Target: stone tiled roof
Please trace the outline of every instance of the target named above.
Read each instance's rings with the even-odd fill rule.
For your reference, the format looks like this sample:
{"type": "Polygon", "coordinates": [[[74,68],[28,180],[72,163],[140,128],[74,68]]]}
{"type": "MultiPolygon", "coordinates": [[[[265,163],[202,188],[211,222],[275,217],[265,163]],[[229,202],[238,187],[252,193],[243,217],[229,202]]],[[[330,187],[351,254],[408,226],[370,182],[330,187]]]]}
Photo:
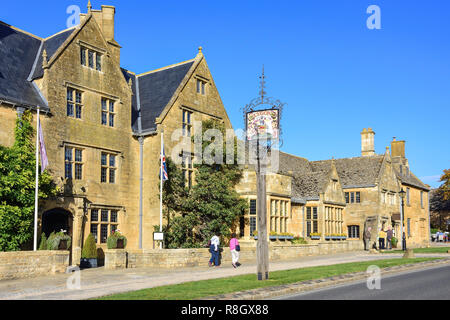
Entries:
{"type": "Polygon", "coordinates": [[[0,21],[0,99],[8,102],[27,107],[35,107],[39,105],[43,110],[48,109],[47,104],[40,94],[38,90],[28,78],[35,62],[37,54],[41,46],[41,40],[26,33],[18,30],[0,21]]]}
{"type": "MultiPolygon", "coordinates": [[[[334,160],[341,184],[343,187],[350,186],[358,186],[375,184],[377,178],[379,174],[384,157],[383,155],[376,155],[374,156],[359,157],[338,159],[334,160]]],[[[332,160],[324,160],[322,161],[314,161],[310,163],[314,171],[323,171],[328,169],[332,160]]]]}
{"type": "MultiPolygon", "coordinates": [[[[292,197],[298,200],[308,200],[317,199],[328,181],[333,160],[311,161],[285,153],[280,152],[280,166],[279,173],[293,176],[292,191],[292,197]]],[[[343,187],[348,186],[358,186],[375,184],[377,178],[379,173],[384,156],[382,155],[376,155],[378,156],[347,158],[334,160],[337,171],[343,187]]]]}
{"type": "Polygon", "coordinates": [[[399,177],[403,184],[409,185],[415,187],[429,191],[431,187],[429,187],[423,183],[422,183],[409,169],[407,173],[404,172],[403,171],[401,175],[400,172],[395,169],[394,169],[396,173],[397,177],[399,177]]]}
{"type": "MultiPolygon", "coordinates": [[[[293,176],[292,189],[292,198],[302,201],[307,200],[318,199],[319,195],[328,181],[332,163],[334,161],[341,184],[343,188],[368,186],[376,184],[381,168],[384,159],[384,155],[379,155],[360,157],[347,158],[332,160],[311,161],[285,153],[280,152],[280,158],[279,173],[293,176]]],[[[396,170],[394,170],[403,183],[426,190],[430,189],[424,184],[411,172],[402,175],[396,170]]]]}

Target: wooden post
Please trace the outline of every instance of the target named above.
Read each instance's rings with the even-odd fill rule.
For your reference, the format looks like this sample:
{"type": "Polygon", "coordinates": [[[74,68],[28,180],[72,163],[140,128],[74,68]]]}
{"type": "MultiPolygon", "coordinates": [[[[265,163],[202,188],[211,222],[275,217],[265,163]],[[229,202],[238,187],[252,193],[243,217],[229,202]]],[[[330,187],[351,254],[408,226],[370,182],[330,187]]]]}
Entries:
{"type": "Polygon", "coordinates": [[[256,249],[257,257],[257,274],[258,280],[267,280],[269,277],[269,258],[267,234],[267,210],[266,187],[266,172],[261,169],[259,136],[258,135],[257,146],[257,166],[256,170],[257,184],[257,208],[258,232],[257,251],[256,249]]]}

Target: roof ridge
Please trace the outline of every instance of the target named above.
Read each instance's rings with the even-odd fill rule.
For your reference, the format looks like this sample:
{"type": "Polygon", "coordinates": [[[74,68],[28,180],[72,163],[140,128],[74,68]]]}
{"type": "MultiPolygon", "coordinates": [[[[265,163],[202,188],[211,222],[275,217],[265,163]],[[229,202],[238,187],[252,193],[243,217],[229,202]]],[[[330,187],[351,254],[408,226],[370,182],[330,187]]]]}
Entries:
{"type": "MultiPolygon", "coordinates": [[[[378,157],[382,157],[385,155],[379,154],[375,154],[377,155],[370,156],[366,156],[352,157],[342,158],[334,159],[336,161],[339,160],[356,159],[366,159],[378,157]]],[[[333,159],[326,159],[322,160],[317,160],[309,161],[312,163],[323,162],[328,161],[332,161],[333,159]]]]}
{"type": "Polygon", "coordinates": [[[16,31],[23,33],[27,35],[35,38],[42,41],[44,39],[31,33],[18,28],[9,24],[5,22],[0,20],[0,24],[2,24],[16,31]]]}
{"type": "Polygon", "coordinates": [[[172,68],[185,64],[190,63],[195,61],[195,57],[194,59],[192,59],[181,62],[164,67],[150,71],[144,73],[138,74],[135,76],[139,77],[143,76],[157,72],[158,72],[172,68]]]}
{"type": "Polygon", "coordinates": [[[75,30],[77,26],[73,26],[75,27],[71,27],[58,32],[46,38],[45,38],[41,40],[46,41],[58,35],[68,31],[71,30],[75,30]]]}
{"type": "Polygon", "coordinates": [[[292,156],[299,159],[305,160],[309,162],[312,162],[306,158],[302,157],[289,153],[283,151],[279,151],[279,152],[287,155],[292,156]]]}

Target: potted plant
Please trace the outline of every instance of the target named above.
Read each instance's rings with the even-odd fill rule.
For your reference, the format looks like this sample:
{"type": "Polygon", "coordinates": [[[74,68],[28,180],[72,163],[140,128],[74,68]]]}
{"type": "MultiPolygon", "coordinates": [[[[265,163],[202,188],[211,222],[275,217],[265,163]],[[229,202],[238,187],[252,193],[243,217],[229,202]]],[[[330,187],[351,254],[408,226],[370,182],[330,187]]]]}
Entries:
{"type": "Polygon", "coordinates": [[[333,237],[329,234],[326,234],[325,236],[325,240],[331,240],[332,238],[333,237]]]}
{"type": "Polygon", "coordinates": [[[278,238],[281,239],[286,240],[290,240],[294,239],[294,235],[290,233],[285,232],[280,234],[279,234],[278,238]]]}
{"type": "Polygon", "coordinates": [[[70,248],[71,244],[71,238],[70,236],[66,234],[66,230],[62,230],[58,233],[52,232],[47,240],[47,250],[67,250],[70,248]]]}
{"type": "Polygon", "coordinates": [[[279,237],[277,233],[273,231],[272,230],[269,234],[269,239],[272,240],[277,240],[279,237]]]}
{"type": "Polygon", "coordinates": [[[80,265],[81,268],[96,268],[97,266],[97,251],[95,239],[93,235],[94,234],[89,234],[89,235],[86,240],[82,250],[80,265]]]}
{"type": "Polygon", "coordinates": [[[47,239],[45,233],[42,233],[41,238],[40,244],[39,246],[39,250],[47,250],[47,239]]]}
{"type": "Polygon", "coordinates": [[[109,237],[107,239],[107,245],[108,249],[124,249],[126,246],[127,242],[127,238],[120,233],[120,230],[115,230],[117,231],[113,231],[109,237]]]}
{"type": "Polygon", "coordinates": [[[393,248],[397,248],[398,240],[396,237],[392,237],[391,242],[393,248]]]}
{"type": "Polygon", "coordinates": [[[321,233],[311,233],[310,236],[311,240],[320,240],[321,236],[321,233]]]}

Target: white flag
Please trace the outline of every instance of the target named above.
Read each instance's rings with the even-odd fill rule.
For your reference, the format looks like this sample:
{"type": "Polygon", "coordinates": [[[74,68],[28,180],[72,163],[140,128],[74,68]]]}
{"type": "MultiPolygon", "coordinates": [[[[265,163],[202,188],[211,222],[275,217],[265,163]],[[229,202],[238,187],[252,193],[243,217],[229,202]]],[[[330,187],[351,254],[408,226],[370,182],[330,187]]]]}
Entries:
{"type": "Polygon", "coordinates": [[[49,164],[44,141],[43,132],[40,122],[40,119],[39,121],[39,149],[41,161],[41,173],[43,173],[46,168],[47,168],[49,164]]]}

